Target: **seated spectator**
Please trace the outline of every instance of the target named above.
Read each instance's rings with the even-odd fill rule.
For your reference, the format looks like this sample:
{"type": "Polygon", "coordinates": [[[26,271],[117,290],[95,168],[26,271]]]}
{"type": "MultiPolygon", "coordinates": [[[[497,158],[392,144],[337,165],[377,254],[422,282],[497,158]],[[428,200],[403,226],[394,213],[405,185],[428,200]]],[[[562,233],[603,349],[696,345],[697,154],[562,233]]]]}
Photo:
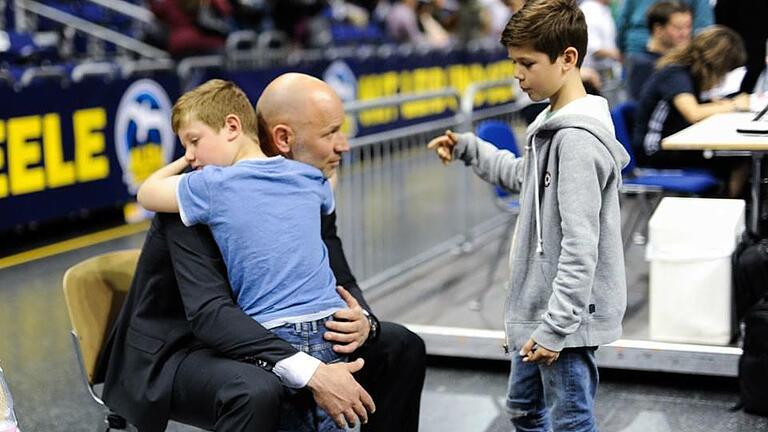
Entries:
{"type": "Polygon", "coordinates": [[[419,27],[417,12],[418,0],[400,0],[391,6],[386,17],[386,23],[387,33],[390,39],[397,43],[421,44],[426,42],[425,36],[419,27]]]}
{"type": "Polygon", "coordinates": [[[430,46],[439,48],[448,46],[451,41],[451,36],[435,17],[435,5],[433,1],[419,1],[417,8],[417,12],[420,28],[423,32],[427,42],[430,46]]]}
{"type": "Polygon", "coordinates": [[[684,45],[690,42],[692,27],[692,17],[690,7],[675,0],[671,1],[664,0],[654,4],[647,12],[647,26],[651,35],[644,51],[629,54],[627,60],[627,85],[631,99],[638,99],[643,85],[653,73],[657,60],[673,49],[684,45]]]}
{"type": "Polygon", "coordinates": [[[480,0],[480,4],[489,18],[489,36],[496,40],[500,40],[501,35],[513,13],[522,8],[522,1],[516,0],[513,5],[511,0],[480,0]]]}
{"type": "Polygon", "coordinates": [[[482,6],[478,0],[459,0],[456,18],[456,27],[455,31],[458,41],[462,43],[466,43],[472,40],[486,37],[491,34],[491,20],[488,11],[482,6]]]}
{"type": "Polygon", "coordinates": [[[271,5],[272,19],[275,29],[287,35],[293,45],[297,47],[324,47],[330,43],[330,34],[326,20],[320,15],[327,5],[326,0],[282,0],[267,2],[271,5]]]}
{"type": "MultiPolygon", "coordinates": [[[[646,13],[656,0],[624,0],[619,16],[616,22],[618,34],[618,43],[620,51],[627,57],[631,53],[640,53],[644,51],[650,34],[647,26],[646,13]]],[[[714,23],[713,10],[709,0],[682,0],[691,7],[694,33],[714,23]]]]}
{"type": "MultiPolygon", "coordinates": [[[[330,411],[352,415],[354,409],[362,407],[362,397],[368,392],[376,403],[377,413],[370,415],[364,431],[414,431],[418,429],[419,404],[424,375],[424,344],[419,337],[398,324],[376,321],[347,265],[335,224],[335,214],[322,215],[320,228],[335,279],[354,297],[326,323],[325,339],[333,344],[333,352],[350,356],[351,364],[308,364],[297,360],[303,357],[297,349],[245,314],[236,303],[228,282],[224,260],[206,226],[185,227],[176,214],[158,213],[148,233],[132,285],[101,358],[97,376],[104,379],[104,401],[140,430],[163,430],[169,417],[209,430],[244,431],[277,431],[282,409],[287,402],[303,401],[330,411]],[[295,398],[288,398],[287,388],[304,387],[295,398]],[[352,376],[349,368],[362,365],[357,359],[364,359],[364,367],[352,376]]],[[[288,157],[334,171],[338,154],[328,155],[328,146],[337,141],[323,132],[343,113],[339,103],[334,110],[321,110],[313,104],[319,94],[331,95],[332,90],[317,81],[282,75],[272,82],[258,101],[259,140],[266,155],[284,151],[288,157]]],[[[212,148],[197,141],[203,148],[194,152],[193,164],[198,167],[225,162],[230,155],[225,148],[212,148]]]]}
{"type": "Polygon", "coordinates": [[[150,7],[153,13],[166,25],[168,33],[167,49],[172,56],[178,58],[193,55],[199,55],[217,53],[221,51],[225,44],[227,35],[231,29],[230,20],[233,10],[228,0],[151,0],[150,7]]]}
{"type": "Polygon", "coordinates": [[[662,139],[714,114],[749,109],[749,95],[741,94],[732,99],[725,99],[708,102],[701,100],[701,93],[716,86],[729,71],[744,64],[746,54],[742,40],[734,31],[722,26],[713,26],[699,33],[689,45],[675,49],[661,58],[657,64],[657,70],[643,88],[639,102],[633,137],[633,147],[641,165],[669,168],[696,167],[712,169],[727,182],[728,194],[731,198],[738,196],[743,185],[745,170],[735,170],[733,164],[723,158],[704,159],[701,152],[661,150],[660,143],[662,139]]]}
{"type": "MultiPolygon", "coordinates": [[[[201,223],[209,226],[225,260],[233,293],[243,311],[281,338],[298,346],[304,355],[301,360],[309,364],[346,362],[346,357],[333,351],[331,343],[324,340],[327,322],[333,320],[333,314],[345,308],[345,292],[337,293],[336,284],[319,231],[321,211],[329,215],[335,208],[330,178],[334,173],[336,158],[348,148],[344,137],[335,138],[332,151],[333,164],[316,166],[280,157],[268,158],[259,148],[256,115],[246,96],[234,83],[213,79],[183,95],[173,107],[172,124],[186,150],[185,155],[150,175],[142,184],[137,196],[139,203],[148,210],[159,212],[179,212],[185,225],[192,226],[201,223]],[[182,174],[190,165],[196,167],[195,155],[215,150],[230,154],[216,161],[217,165],[182,174]],[[306,329],[317,329],[304,336],[306,329]]],[[[282,424],[291,429],[301,426],[326,432],[344,432],[333,423],[345,423],[335,417],[340,413],[329,413],[315,406],[308,409],[295,409],[281,419],[282,424]]],[[[334,95],[313,93],[314,104],[325,111],[341,111],[341,101],[334,95]]],[[[356,416],[367,422],[367,410],[373,411],[374,405],[368,396],[362,399],[365,407],[356,407],[356,416]]],[[[344,119],[341,115],[336,121],[339,130],[344,119]]],[[[356,419],[347,417],[347,421],[354,425],[356,419]]]]}

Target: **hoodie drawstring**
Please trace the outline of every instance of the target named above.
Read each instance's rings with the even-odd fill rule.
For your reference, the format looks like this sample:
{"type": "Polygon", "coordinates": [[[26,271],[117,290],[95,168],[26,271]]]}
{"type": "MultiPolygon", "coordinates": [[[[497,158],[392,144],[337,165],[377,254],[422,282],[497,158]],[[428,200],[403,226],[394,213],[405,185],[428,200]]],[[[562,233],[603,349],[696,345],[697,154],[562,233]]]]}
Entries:
{"type": "Polygon", "coordinates": [[[536,252],[541,255],[543,252],[543,243],[541,225],[540,218],[541,220],[540,197],[539,190],[540,176],[539,171],[538,158],[536,150],[535,139],[531,139],[531,144],[533,156],[535,176],[536,181],[534,185],[535,199],[535,217],[537,240],[536,252]]]}

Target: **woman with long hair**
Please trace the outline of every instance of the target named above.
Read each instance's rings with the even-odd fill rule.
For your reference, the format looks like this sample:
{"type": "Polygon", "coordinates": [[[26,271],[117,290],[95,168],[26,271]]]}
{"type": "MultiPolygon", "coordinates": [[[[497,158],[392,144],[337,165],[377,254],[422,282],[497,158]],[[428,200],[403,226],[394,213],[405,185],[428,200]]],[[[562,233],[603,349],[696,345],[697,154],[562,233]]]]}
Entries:
{"type": "Polygon", "coordinates": [[[633,136],[633,147],[641,165],[667,168],[698,167],[711,169],[727,182],[728,196],[738,196],[746,178],[746,170],[734,165],[734,161],[719,158],[715,160],[705,159],[700,152],[662,150],[659,145],[662,139],[714,114],[745,110],[749,109],[749,94],[740,94],[733,98],[704,101],[701,94],[716,87],[730,71],[744,64],[746,53],[742,39],[737,33],[727,27],[715,25],[705,29],[695,36],[689,45],[675,49],[659,59],[654,73],[641,91],[633,136]]]}

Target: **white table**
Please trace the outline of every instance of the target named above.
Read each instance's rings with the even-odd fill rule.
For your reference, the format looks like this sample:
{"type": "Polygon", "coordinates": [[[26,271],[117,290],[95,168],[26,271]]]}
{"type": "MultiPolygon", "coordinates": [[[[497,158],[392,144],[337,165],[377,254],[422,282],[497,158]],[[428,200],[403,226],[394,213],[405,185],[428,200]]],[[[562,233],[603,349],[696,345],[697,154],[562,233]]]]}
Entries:
{"type": "Polygon", "coordinates": [[[760,187],[763,180],[761,173],[762,160],[768,149],[768,135],[760,135],[742,134],[735,131],[738,125],[747,122],[754,117],[755,113],[727,113],[723,114],[716,114],[662,140],[661,147],[665,150],[685,150],[742,151],[748,151],[752,158],[752,168],[751,211],[749,217],[749,228],[752,233],[758,234],[761,198],[760,193],[760,187]]]}

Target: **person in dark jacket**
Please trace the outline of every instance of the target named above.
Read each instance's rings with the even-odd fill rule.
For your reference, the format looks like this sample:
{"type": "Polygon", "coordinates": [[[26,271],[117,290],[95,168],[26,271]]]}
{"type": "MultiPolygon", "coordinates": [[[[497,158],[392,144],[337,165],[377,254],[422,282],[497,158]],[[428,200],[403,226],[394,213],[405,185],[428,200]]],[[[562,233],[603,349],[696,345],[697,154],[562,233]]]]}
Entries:
{"type": "MultiPolygon", "coordinates": [[[[303,373],[292,363],[299,350],[273,334],[243,312],[234,301],[220,253],[207,227],[199,225],[185,228],[177,214],[156,214],[146,239],[131,288],[102,355],[98,376],[104,380],[103,398],[108,406],[143,431],[163,430],[170,419],[217,431],[272,431],[277,429],[282,406],[287,403],[315,403],[327,411],[353,414],[369,393],[377,406],[362,431],[417,431],[419,406],[425,371],[425,347],[420,338],[399,324],[377,321],[349,269],[336,231],[335,212],[322,218],[322,236],[328,250],[331,267],[337,280],[355,299],[347,301],[347,308],[336,313],[337,325],[325,335],[334,342],[337,352],[349,354],[351,363],[319,364],[303,391],[289,399],[283,380],[289,375],[303,373]],[[352,375],[361,363],[352,360],[363,358],[363,368],[352,375]],[[274,370],[279,362],[282,377],[274,370]]],[[[322,138],[309,133],[292,135],[285,150],[282,138],[262,132],[260,136],[265,153],[272,155],[282,147],[287,156],[300,160],[313,160],[323,146],[322,138]]],[[[260,120],[265,125],[287,124],[309,111],[286,104],[273,104],[262,96],[260,120]]],[[[305,94],[306,79],[284,82],[283,90],[293,94],[305,94]]],[[[209,162],[201,159],[195,163],[203,165],[209,162]]]]}
{"type": "Polygon", "coordinates": [[[632,99],[638,100],[643,86],[654,72],[656,63],[663,55],[676,48],[690,43],[692,28],[692,15],[690,7],[685,3],[674,0],[662,0],[652,5],[647,11],[647,24],[650,35],[644,51],[628,53],[626,61],[627,65],[627,82],[629,93],[632,99]]]}
{"type": "Polygon", "coordinates": [[[173,57],[180,58],[196,55],[215,54],[223,50],[227,34],[233,29],[230,23],[233,13],[233,6],[226,0],[152,0],[149,5],[151,10],[165,27],[167,32],[166,48],[173,57]]]}

